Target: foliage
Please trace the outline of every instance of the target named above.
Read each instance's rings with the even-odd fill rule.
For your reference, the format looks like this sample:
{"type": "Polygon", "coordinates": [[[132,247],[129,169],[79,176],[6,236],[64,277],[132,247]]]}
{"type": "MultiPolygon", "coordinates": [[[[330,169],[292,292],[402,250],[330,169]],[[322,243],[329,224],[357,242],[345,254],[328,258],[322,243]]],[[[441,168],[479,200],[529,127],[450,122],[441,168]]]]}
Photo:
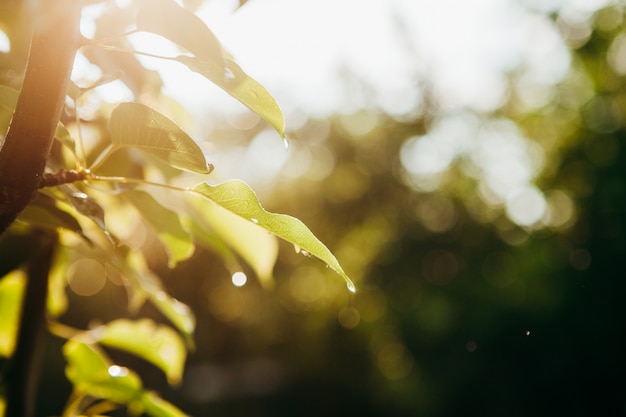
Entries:
{"type": "MultiPolygon", "coordinates": [[[[360,288],[354,296],[342,288],[333,271],[303,262],[293,250],[278,251],[279,241],[261,228],[195,192],[195,174],[171,168],[158,154],[125,146],[107,150],[111,107],[105,103],[94,115],[85,110],[95,95],[88,87],[79,97],[85,108],[81,121],[90,165],[106,150],[98,175],[127,177],[127,182],[72,184],[73,188],[44,193],[21,215],[31,223],[62,225],[62,251],[57,251],[50,286],[73,288],[66,293],[54,289],[48,308],[79,332],[53,321],[52,333],[75,338],[65,351],[74,364],[89,358],[99,381],[85,377],[83,383],[96,391],[109,383],[112,375],[126,382],[114,395],[137,411],[154,405],[157,415],[173,413],[151,389],[192,415],[271,416],[345,415],[380,416],[623,415],[624,406],[624,281],[621,277],[626,217],[624,129],[624,8],[615,2],[601,10],[577,14],[567,8],[534,3],[533,22],[552,28],[564,45],[570,66],[559,83],[530,85],[525,63],[510,71],[507,101],[494,113],[466,110],[449,115],[427,92],[415,112],[401,117],[382,113],[374,100],[369,108],[324,119],[309,118],[290,133],[290,155],[264,196],[267,209],[279,207],[305,221],[333,250],[360,288]],[[198,346],[186,352],[184,380],[173,389],[177,366],[164,367],[157,354],[134,355],[137,344],[119,349],[103,342],[100,324],[114,325],[113,343],[119,343],[126,331],[157,335],[164,326],[173,327],[179,336],[149,341],[176,350],[181,342],[198,346]],[[520,162],[532,162],[534,175],[524,181],[545,200],[543,215],[530,222],[520,221],[486,180],[511,180],[520,162]],[[420,171],[403,160],[415,158],[432,168],[429,150],[448,157],[459,132],[470,137],[470,146],[454,154],[442,171],[420,171]],[[236,287],[223,277],[238,271],[255,272],[264,284],[236,287]],[[104,274],[109,279],[87,302],[76,291],[95,290],[77,284],[95,282],[104,274]],[[108,233],[128,245],[119,249],[119,259],[111,258],[103,221],[108,233]],[[137,177],[186,189],[182,192],[128,181],[137,177]],[[127,305],[143,318],[129,321],[127,305]],[[179,217],[164,229],[158,219],[179,217]],[[92,214],[88,222],[71,203],[92,214]],[[193,237],[193,254],[182,244],[193,237]],[[96,199],[106,216],[97,215],[96,199]],[[503,142],[513,155],[500,152],[503,142]],[[91,146],[90,131],[99,139],[91,146]]],[[[253,151],[243,160],[238,146],[265,144],[267,120],[242,128],[220,119],[213,121],[212,144],[227,150],[212,162],[218,175],[225,161],[235,160],[256,190],[253,151]]],[[[40,398],[45,415],[59,412],[72,388],[61,381],[65,363],[59,352],[67,339],[52,337],[40,398]]],[[[145,71],[133,72],[127,53],[110,52],[107,62],[125,63],[123,79],[148,107],[181,122],[185,119],[164,101],[148,94],[155,89],[145,71]]],[[[15,227],[0,242],[0,270],[32,255],[32,242],[15,227]]],[[[67,409],[85,408],[87,414],[116,414],[114,403],[72,396],[67,409]]],[[[25,271],[17,270],[2,280],[0,300],[18,298],[25,271]]],[[[79,142],[73,113],[61,120],[74,139],[61,133],[65,156],[79,142]]],[[[124,26],[124,12],[112,12],[113,20],[124,26]]],[[[527,45],[533,52],[547,45],[539,42],[527,45]]],[[[100,24],[98,37],[112,37],[100,24]]],[[[83,91],[73,86],[71,97],[83,91]]]]}
{"type": "MultiPolygon", "coordinates": [[[[131,415],[182,416],[183,412],[145,387],[138,373],[114,362],[106,351],[121,351],[137,356],[161,369],[170,384],[180,384],[188,350],[194,347],[195,318],[190,308],[169,294],[151,267],[152,252],[141,242],[133,242],[134,234],[143,229],[156,243],[159,252],[164,252],[171,268],[189,259],[201,244],[213,248],[233,272],[241,271],[239,258],[249,263],[265,285],[272,286],[272,270],[277,254],[273,234],[295,245],[299,251],[318,257],[344,278],[351,291],[355,287],[332,254],[301,221],[286,215],[272,214],[263,209],[251,188],[239,180],[210,186],[206,177],[214,168],[207,161],[201,144],[163,113],[173,112],[158,92],[159,80],[150,82],[135,55],[150,55],[130,48],[128,37],[137,31],[156,34],[178,45],[182,52],[177,57],[159,57],[178,62],[201,74],[265,119],[284,140],[284,117],[272,96],[234,62],[207,26],[190,11],[171,0],[141,1],[122,10],[112,3],[90,2],[101,8],[96,33],[108,33],[104,38],[86,39],[80,49],[102,71],[99,79],[70,82],[66,109],[56,127],[55,140],[38,195],[3,236],[5,244],[38,228],[52,230],[60,238],[50,273],[48,305],[49,327],[53,334],[67,339],[62,349],[67,363],[65,374],[73,386],[73,393],[62,415],[101,415],[123,405],[131,415]],[[65,289],[68,282],[84,295],[94,294],[104,278],[117,280],[128,292],[128,309],[136,312],[148,302],[170,323],[157,323],[150,319],[116,319],[85,330],[73,329],[59,322],[68,307],[65,289]],[[109,106],[102,103],[93,115],[85,116],[83,108],[98,97],[94,89],[123,77],[119,71],[127,71],[131,78],[122,78],[135,92],[136,101],[109,106]],[[193,174],[200,184],[192,187],[176,185],[177,178],[193,174]],[[107,28],[111,16],[122,17],[124,24],[107,28]],[[116,62],[123,63],[110,74],[109,67],[116,62]],[[87,139],[86,132],[98,132],[87,139]]],[[[3,320],[0,326],[0,355],[10,358],[14,352],[25,279],[18,263],[2,267],[9,272],[0,283],[0,297],[3,320]]],[[[2,134],[11,128],[20,94],[20,80],[4,79],[0,91],[0,127],[2,134]]],[[[19,57],[18,28],[3,19],[2,26],[12,42],[12,57],[19,57]]],[[[36,9],[28,19],[46,19],[36,9]]],[[[58,45],[62,49],[73,45],[58,45]]]]}

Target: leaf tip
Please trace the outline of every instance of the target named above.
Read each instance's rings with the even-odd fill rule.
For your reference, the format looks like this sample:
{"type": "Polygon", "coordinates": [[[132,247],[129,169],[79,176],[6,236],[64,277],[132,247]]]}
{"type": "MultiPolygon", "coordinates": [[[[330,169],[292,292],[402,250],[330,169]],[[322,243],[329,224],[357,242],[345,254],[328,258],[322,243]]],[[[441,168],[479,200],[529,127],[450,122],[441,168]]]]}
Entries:
{"type": "Polygon", "coordinates": [[[356,288],[353,282],[347,277],[345,278],[347,283],[348,284],[346,284],[349,291],[354,294],[355,292],[356,294],[356,288]]]}

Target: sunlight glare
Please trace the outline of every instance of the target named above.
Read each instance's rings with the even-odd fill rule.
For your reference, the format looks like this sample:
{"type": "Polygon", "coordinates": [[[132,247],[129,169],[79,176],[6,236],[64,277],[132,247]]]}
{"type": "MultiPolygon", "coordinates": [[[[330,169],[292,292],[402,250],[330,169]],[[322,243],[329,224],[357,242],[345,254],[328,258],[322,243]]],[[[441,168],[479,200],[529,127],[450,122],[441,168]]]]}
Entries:
{"type": "Polygon", "coordinates": [[[129,374],[129,370],[128,368],[116,365],[112,365],[108,367],[108,372],[111,377],[123,377],[128,375],[129,374]]]}
{"type": "Polygon", "coordinates": [[[0,30],[0,53],[6,53],[10,52],[11,47],[9,39],[4,31],[0,30]]]}
{"type": "Polygon", "coordinates": [[[78,259],[71,264],[67,270],[68,282],[69,287],[77,294],[83,296],[91,296],[103,289],[106,283],[106,272],[104,266],[99,262],[94,259],[84,258],[82,259],[78,259]]]}
{"type": "Polygon", "coordinates": [[[541,220],[545,213],[547,208],[547,203],[543,194],[540,190],[533,186],[529,186],[512,195],[506,202],[506,212],[510,219],[520,226],[530,226],[541,220]]]}
{"type": "Polygon", "coordinates": [[[233,284],[237,287],[241,287],[245,285],[247,282],[247,277],[245,273],[240,271],[238,271],[233,274],[231,279],[233,284]]]}

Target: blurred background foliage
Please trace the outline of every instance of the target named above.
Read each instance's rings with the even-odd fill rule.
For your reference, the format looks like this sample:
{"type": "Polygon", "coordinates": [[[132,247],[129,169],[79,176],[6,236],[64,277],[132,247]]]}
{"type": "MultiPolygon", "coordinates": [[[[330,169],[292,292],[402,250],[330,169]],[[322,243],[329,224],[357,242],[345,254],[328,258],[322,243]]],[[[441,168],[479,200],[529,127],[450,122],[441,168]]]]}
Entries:
{"type": "MultiPolygon", "coordinates": [[[[268,210],[288,213],[302,219],[335,254],[358,287],[351,295],[334,273],[281,243],[273,290],[263,289],[242,263],[249,279],[243,287],[232,285],[231,273],[214,253],[198,248],[194,257],[170,271],[153,236],[142,228],[144,247],[172,295],[192,306],[198,317],[195,351],[189,357],[183,384],[172,390],[159,370],[113,351],[116,360],[140,370],[146,382],[193,416],[457,416],[626,415],[626,380],[624,276],[626,197],[625,117],[626,31],[623,2],[609,3],[581,17],[524,3],[556,35],[565,55],[564,75],[554,82],[535,75],[527,61],[507,71],[505,100],[486,112],[469,107],[450,111],[430,89],[429,79],[416,76],[415,105],[401,114],[388,114],[373,99],[358,108],[324,118],[295,109],[287,109],[290,147],[286,150],[256,115],[241,112],[223,117],[206,115],[205,140],[215,156],[216,175],[239,176],[252,184],[268,210]]],[[[96,284],[96,294],[86,298],[69,289],[70,309],[62,321],[77,327],[89,327],[92,316],[104,321],[127,315],[124,282],[113,278],[96,284]]],[[[50,415],[61,408],[71,387],[62,385],[64,364],[57,349],[63,341],[51,338],[39,410],[50,415]]],[[[344,82],[366,97],[367,84],[347,72],[344,82]]],[[[539,36],[527,49],[540,49],[547,40],[539,36]]],[[[142,314],[159,318],[147,305],[142,314]]]]}

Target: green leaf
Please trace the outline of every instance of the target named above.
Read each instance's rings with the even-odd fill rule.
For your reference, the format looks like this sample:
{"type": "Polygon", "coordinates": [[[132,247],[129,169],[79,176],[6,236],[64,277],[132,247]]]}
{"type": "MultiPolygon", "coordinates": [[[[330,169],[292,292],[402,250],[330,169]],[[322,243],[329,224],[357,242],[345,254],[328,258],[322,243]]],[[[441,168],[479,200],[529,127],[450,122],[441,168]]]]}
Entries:
{"type": "MultiPolygon", "coordinates": [[[[94,344],[85,343],[80,336],[67,342],[62,349],[67,360],[66,375],[74,386],[75,392],[110,401],[120,404],[127,404],[130,415],[138,415],[145,413],[152,417],[186,417],[184,413],[174,406],[153,393],[143,389],[140,377],[130,369],[112,364],[108,357],[94,344]]],[[[110,409],[110,405],[106,404],[103,410],[110,409]]]]}
{"type": "Polygon", "coordinates": [[[69,203],[77,212],[90,219],[98,226],[112,243],[115,244],[115,240],[106,227],[104,210],[95,198],[80,191],[78,188],[71,184],[63,184],[59,188],[69,203]]]}
{"type": "Polygon", "coordinates": [[[41,226],[50,229],[56,229],[60,228],[69,230],[83,236],[82,228],[79,222],[69,213],[59,208],[54,200],[50,197],[42,194],[38,194],[36,199],[23,210],[19,215],[18,220],[34,225],[41,226]]]}
{"type": "Polygon", "coordinates": [[[135,252],[129,252],[125,262],[116,265],[131,281],[134,285],[134,289],[140,292],[140,296],[147,297],[156,308],[186,337],[186,341],[189,346],[193,347],[193,341],[192,336],[195,329],[196,321],[194,314],[189,307],[185,304],[168,295],[163,289],[160,279],[150,271],[141,255],[135,252]]]}
{"type": "Polygon", "coordinates": [[[138,209],[141,215],[156,231],[161,241],[165,246],[169,256],[168,264],[170,268],[175,267],[178,262],[189,258],[194,253],[194,245],[190,235],[183,227],[177,213],[164,207],[148,193],[141,191],[129,191],[124,194],[125,198],[138,209]]]}
{"type": "Polygon", "coordinates": [[[221,68],[221,72],[223,77],[225,67],[223,50],[218,40],[212,32],[198,16],[182,7],[172,0],[144,0],[140,4],[137,20],[137,30],[157,34],[183,47],[201,60],[213,63],[217,68],[221,68]]]}
{"type": "Polygon", "coordinates": [[[141,400],[145,413],[153,417],[186,417],[186,414],[172,404],[164,400],[154,393],[152,392],[147,392],[142,396],[141,400]]]}
{"type": "Polygon", "coordinates": [[[68,302],[68,298],[65,290],[67,282],[66,280],[67,272],[69,265],[68,257],[65,248],[61,247],[56,252],[51,270],[50,269],[49,279],[48,294],[46,306],[48,314],[53,317],[58,317],[67,310],[68,302]]]}
{"type": "Polygon", "coordinates": [[[226,65],[228,72],[226,77],[219,71],[215,67],[211,62],[187,56],[178,56],[175,59],[189,67],[193,71],[200,73],[222,89],[238,100],[260,116],[273,126],[283,139],[285,138],[285,123],[283,113],[275,100],[265,88],[255,80],[246,74],[237,63],[227,58],[226,65]]]}
{"type": "Polygon", "coordinates": [[[105,345],[130,352],[150,362],[164,371],[170,384],[177,384],[181,381],[186,355],[186,349],[184,343],[178,334],[172,328],[162,325],[158,325],[150,319],[145,319],[134,321],[123,319],[119,319],[102,326],[95,330],[100,342],[105,345]]]}
{"type": "Polygon", "coordinates": [[[352,292],[356,291],[354,285],[342,268],[336,258],[324,244],[299,220],[287,215],[269,213],[262,208],[253,190],[244,182],[237,180],[231,180],[224,183],[214,186],[203,183],[195,187],[192,191],[196,194],[209,199],[224,208],[242,217],[267,230],[281,238],[295,245],[304,252],[314,256],[325,262],[328,266],[345,279],[348,289],[352,292]]]}
{"type": "Polygon", "coordinates": [[[109,123],[113,148],[126,147],[135,147],[146,151],[170,165],[177,168],[194,172],[206,174],[211,171],[202,151],[198,145],[179,127],[171,120],[154,110],[144,105],[136,103],[121,103],[113,110],[109,123]]]}
{"type": "Polygon", "coordinates": [[[59,141],[62,145],[69,149],[71,152],[75,154],[75,144],[74,140],[69,132],[65,126],[60,122],[59,122],[56,129],[55,135],[55,139],[59,141]]]}
{"type": "Polygon", "coordinates": [[[26,277],[24,272],[20,270],[16,270],[1,278],[0,285],[0,356],[9,357],[13,354],[15,347],[19,323],[23,294],[26,281],[26,277]]]}
{"type": "Polygon", "coordinates": [[[125,367],[113,365],[103,352],[101,352],[95,345],[71,338],[63,347],[63,352],[68,364],[66,368],[66,376],[78,391],[91,395],[98,398],[110,400],[118,403],[125,404],[140,400],[143,392],[141,380],[137,374],[125,367]]]}
{"type": "MultiPolygon", "coordinates": [[[[275,237],[266,230],[207,200],[197,200],[190,210],[190,215],[193,220],[193,230],[196,235],[211,246],[215,237],[219,241],[223,242],[245,260],[255,272],[263,286],[270,288],[273,284],[273,276],[272,272],[278,255],[278,243],[275,237]],[[215,236],[207,235],[212,232],[215,236]]],[[[220,254],[226,257],[225,261],[232,264],[236,262],[229,251],[220,254]]]]}
{"type": "Polygon", "coordinates": [[[0,84],[0,105],[8,109],[13,110],[15,109],[18,100],[19,94],[19,90],[6,86],[0,84]]]}

